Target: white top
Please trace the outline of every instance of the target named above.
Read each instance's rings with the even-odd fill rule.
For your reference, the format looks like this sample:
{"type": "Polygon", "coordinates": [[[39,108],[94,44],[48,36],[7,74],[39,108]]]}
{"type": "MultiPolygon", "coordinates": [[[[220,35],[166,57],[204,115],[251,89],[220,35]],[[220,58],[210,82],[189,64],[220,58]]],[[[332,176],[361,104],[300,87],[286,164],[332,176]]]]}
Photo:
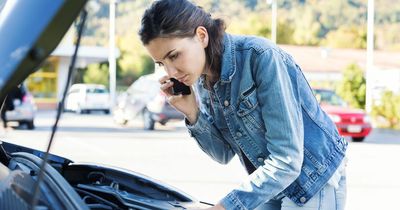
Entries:
{"type": "Polygon", "coordinates": [[[347,156],[345,156],[342,161],[338,168],[332,176],[328,181],[327,183],[332,186],[336,189],[338,189],[339,185],[339,182],[342,176],[343,174],[344,176],[346,165],[347,167],[347,160],[348,162],[347,156]]]}

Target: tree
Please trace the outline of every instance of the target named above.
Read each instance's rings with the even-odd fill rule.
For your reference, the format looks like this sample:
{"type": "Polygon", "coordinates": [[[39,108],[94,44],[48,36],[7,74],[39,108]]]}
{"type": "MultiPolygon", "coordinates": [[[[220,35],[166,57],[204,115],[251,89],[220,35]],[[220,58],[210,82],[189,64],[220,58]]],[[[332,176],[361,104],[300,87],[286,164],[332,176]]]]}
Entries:
{"type": "Polygon", "coordinates": [[[324,45],[329,47],[336,48],[352,48],[365,49],[367,44],[367,32],[365,27],[355,26],[350,26],[352,27],[343,26],[345,27],[340,27],[338,30],[329,32],[326,37],[326,38],[323,42],[324,45]]]}
{"type": "Polygon", "coordinates": [[[343,74],[343,78],[341,82],[339,84],[336,92],[346,101],[353,107],[358,108],[364,109],[365,107],[366,93],[366,80],[364,76],[363,72],[359,66],[355,64],[351,64],[344,70],[343,74]]]}
{"type": "Polygon", "coordinates": [[[102,84],[108,86],[109,82],[108,83],[109,78],[108,63],[101,63],[99,64],[92,64],[88,65],[87,69],[83,77],[83,82],[86,83],[102,84]]]}
{"type": "MultiPolygon", "coordinates": [[[[323,43],[331,47],[364,48],[366,41],[366,22],[367,0],[339,0],[335,1],[303,0],[292,1],[288,0],[280,0],[278,4],[278,20],[277,43],[282,44],[317,45],[323,43]]],[[[117,44],[121,54],[117,62],[119,66],[117,78],[117,85],[125,86],[140,76],[153,70],[148,55],[137,34],[140,26],[140,21],[144,11],[154,0],[119,0],[117,6],[116,29],[117,44]]],[[[265,0],[192,0],[211,13],[213,18],[219,17],[225,20],[227,25],[227,32],[237,34],[248,34],[257,35],[269,38],[271,33],[271,6],[266,4],[265,0]]],[[[400,50],[400,4],[393,4],[391,0],[381,0],[376,2],[376,49],[385,49],[400,50]]],[[[108,26],[109,0],[95,0],[100,3],[100,10],[94,14],[89,14],[83,36],[82,45],[93,45],[108,46],[108,26]]],[[[78,75],[78,79],[82,80],[84,76],[78,75]]],[[[81,74],[86,74],[87,70],[82,70],[81,74]]]]}
{"type": "Polygon", "coordinates": [[[388,124],[387,127],[400,129],[400,95],[395,95],[393,92],[389,91],[385,91],[382,96],[379,103],[375,103],[372,108],[372,116],[377,117],[382,117],[386,120],[388,124]]]}
{"type": "Polygon", "coordinates": [[[294,21],[296,27],[293,35],[294,43],[301,45],[316,45],[318,44],[320,40],[319,36],[321,29],[321,24],[315,19],[317,18],[316,11],[313,10],[313,8],[306,7],[302,9],[304,10],[297,11],[299,18],[294,21]]]}
{"type": "Polygon", "coordinates": [[[277,35],[277,43],[280,44],[294,44],[293,36],[295,31],[295,29],[290,22],[282,20],[278,22],[277,35]]]}

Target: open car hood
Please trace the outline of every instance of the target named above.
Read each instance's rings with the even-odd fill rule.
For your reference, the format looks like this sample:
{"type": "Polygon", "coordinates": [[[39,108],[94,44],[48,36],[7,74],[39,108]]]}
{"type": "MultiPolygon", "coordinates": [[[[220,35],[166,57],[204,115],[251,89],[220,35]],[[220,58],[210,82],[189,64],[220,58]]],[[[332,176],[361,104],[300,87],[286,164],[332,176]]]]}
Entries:
{"type": "Polygon", "coordinates": [[[14,86],[18,85],[32,73],[37,70],[40,65],[48,56],[53,51],[78,15],[86,3],[86,0],[45,0],[37,1],[15,0],[8,0],[0,12],[0,101],[3,101],[8,91],[14,86]]]}
{"type": "MultiPolygon", "coordinates": [[[[209,205],[202,204],[186,194],[176,189],[141,174],[112,167],[98,164],[79,164],[65,158],[54,155],[48,155],[48,161],[43,170],[43,179],[39,186],[38,203],[31,207],[34,187],[37,180],[44,152],[0,141],[0,209],[58,209],[62,210],[111,209],[184,209],[195,206],[200,207],[209,207],[209,205]]],[[[41,64],[55,48],[85,5],[87,0],[42,0],[38,1],[26,0],[9,0],[0,11],[0,101],[1,104],[9,91],[28,77],[32,73],[38,69],[41,64]]]]}

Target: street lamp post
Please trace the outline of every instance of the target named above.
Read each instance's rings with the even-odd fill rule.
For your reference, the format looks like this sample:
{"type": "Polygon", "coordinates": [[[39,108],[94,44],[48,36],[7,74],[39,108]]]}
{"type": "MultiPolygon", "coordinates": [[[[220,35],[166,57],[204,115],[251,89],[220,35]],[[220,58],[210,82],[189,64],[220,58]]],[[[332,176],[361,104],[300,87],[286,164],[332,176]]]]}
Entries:
{"type": "Polygon", "coordinates": [[[271,40],[275,43],[277,43],[277,0],[266,0],[267,2],[267,4],[272,5],[272,12],[271,29],[271,40]]]}
{"type": "Polygon", "coordinates": [[[109,65],[109,83],[110,97],[111,107],[114,107],[115,103],[116,95],[116,66],[115,45],[116,47],[115,40],[115,13],[117,1],[115,0],[110,0],[109,9],[109,59],[108,57],[109,65]]]}
{"type": "Polygon", "coordinates": [[[374,65],[374,0],[368,0],[367,21],[367,48],[366,75],[366,106],[365,106],[367,113],[370,113],[372,109],[372,84],[371,82],[374,65]]]}

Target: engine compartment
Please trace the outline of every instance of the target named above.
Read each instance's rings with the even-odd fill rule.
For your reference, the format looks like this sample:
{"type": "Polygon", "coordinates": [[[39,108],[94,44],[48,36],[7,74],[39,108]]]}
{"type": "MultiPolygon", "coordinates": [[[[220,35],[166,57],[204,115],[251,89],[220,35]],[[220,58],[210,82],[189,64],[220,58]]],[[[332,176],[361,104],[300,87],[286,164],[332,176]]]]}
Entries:
{"type": "MultiPolygon", "coordinates": [[[[204,207],[209,207],[210,205],[198,201],[186,194],[168,185],[141,174],[135,172],[108,166],[103,166],[99,164],[83,164],[75,163],[65,158],[50,154],[48,163],[45,168],[45,176],[40,186],[40,192],[38,206],[35,208],[44,209],[155,209],[185,209],[189,206],[204,207]]],[[[0,144],[0,209],[29,209],[30,200],[32,196],[33,186],[37,177],[38,171],[44,152],[5,142],[0,144]],[[1,206],[2,203],[12,204],[12,208],[1,206]],[[5,199],[14,201],[12,202],[2,202],[5,199]]]]}

